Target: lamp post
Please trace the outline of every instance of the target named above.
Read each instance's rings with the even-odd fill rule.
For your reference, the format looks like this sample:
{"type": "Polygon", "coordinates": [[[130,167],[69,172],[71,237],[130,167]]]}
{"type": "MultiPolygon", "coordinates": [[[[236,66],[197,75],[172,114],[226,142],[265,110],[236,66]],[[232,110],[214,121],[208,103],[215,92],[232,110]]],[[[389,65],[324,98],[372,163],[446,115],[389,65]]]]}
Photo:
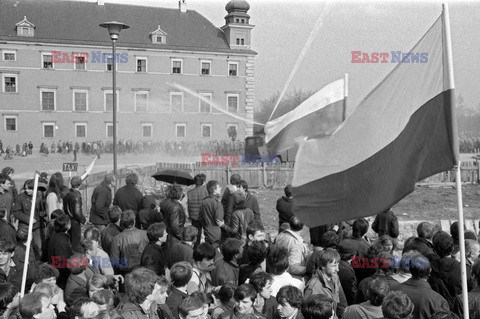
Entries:
{"type": "Polygon", "coordinates": [[[116,99],[117,101],[116,94],[116,49],[115,44],[118,39],[120,31],[123,29],[128,29],[129,27],[128,25],[115,21],[110,22],[106,22],[99,25],[100,27],[107,28],[109,34],[112,41],[112,70],[113,86],[112,90],[113,100],[113,137],[113,172],[116,178],[117,172],[117,146],[116,135],[117,121],[116,116],[117,110],[116,99]]]}

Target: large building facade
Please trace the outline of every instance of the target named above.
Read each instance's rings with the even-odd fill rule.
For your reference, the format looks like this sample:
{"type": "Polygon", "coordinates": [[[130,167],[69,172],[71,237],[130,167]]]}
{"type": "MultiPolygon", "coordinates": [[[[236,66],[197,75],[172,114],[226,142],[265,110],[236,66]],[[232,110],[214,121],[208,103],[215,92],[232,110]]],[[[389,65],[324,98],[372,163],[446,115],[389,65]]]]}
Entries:
{"type": "Polygon", "coordinates": [[[131,26],[121,32],[117,44],[117,139],[136,140],[146,139],[170,141],[193,140],[228,140],[227,128],[234,126],[240,139],[253,134],[253,126],[242,119],[253,120],[254,88],[254,58],[256,54],[251,48],[251,31],[254,26],[249,23],[248,4],[245,0],[231,0],[226,6],[225,26],[218,28],[196,11],[188,10],[186,2],[180,0],[178,9],[112,4],[99,1],[95,3],[71,1],[27,1],[1,0],[0,5],[0,72],[2,84],[0,95],[1,139],[3,146],[32,141],[36,149],[42,141],[48,145],[59,140],[76,142],[110,140],[113,133],[112,43],[106,29],[99,27],[100,23],[116,20],[131,26]]]}

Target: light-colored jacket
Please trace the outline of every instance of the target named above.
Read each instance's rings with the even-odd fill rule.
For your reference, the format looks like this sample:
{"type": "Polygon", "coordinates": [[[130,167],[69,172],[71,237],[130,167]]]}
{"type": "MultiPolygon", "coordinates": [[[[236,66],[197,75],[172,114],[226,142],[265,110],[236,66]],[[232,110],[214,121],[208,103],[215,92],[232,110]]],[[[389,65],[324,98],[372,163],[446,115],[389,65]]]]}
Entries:
{"type": "Polygon", "coordinates": [[[305,275],[306,267],[305,267],[308,255],[308,250],[303,242],[303,238],[297,233],[293,231],[289,230],[285,230],[276,237],[275,244],[279,247],[283,247],[287,249],[289,253],[289,265],[288,272],[293,275],[297,276],[301,276],[305,275]]]}

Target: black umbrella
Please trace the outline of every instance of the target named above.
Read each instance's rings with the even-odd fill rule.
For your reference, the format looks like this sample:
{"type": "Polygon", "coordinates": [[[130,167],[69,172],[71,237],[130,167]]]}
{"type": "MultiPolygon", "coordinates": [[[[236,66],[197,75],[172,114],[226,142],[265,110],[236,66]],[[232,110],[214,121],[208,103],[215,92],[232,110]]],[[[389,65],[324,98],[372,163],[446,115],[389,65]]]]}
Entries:
{"type": "Polygon", "coordinates": [[[187,185],[187,186],[195,184],[195,182],[192,176],[188,173],[184,171],[172,169],[167,169],[158,172],[152,175],[152,177],[159,181],[161,181],[172,184],[176,184],[187,185]]]}

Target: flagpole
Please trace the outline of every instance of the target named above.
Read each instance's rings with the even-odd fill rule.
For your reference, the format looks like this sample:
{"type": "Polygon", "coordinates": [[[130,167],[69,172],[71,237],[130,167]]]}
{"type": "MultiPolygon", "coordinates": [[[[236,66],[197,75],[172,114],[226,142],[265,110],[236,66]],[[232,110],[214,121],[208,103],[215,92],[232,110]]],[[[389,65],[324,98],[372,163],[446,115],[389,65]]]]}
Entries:
{"type": "Polygon", "coordinates": [[[345,73],[344,78],[344,94],[343,111],[343,115],[342,122],[346,120],[347,111],[347,107],[348,89],[348,73],[345,73]]]}
{"type": "Polygon", "coordinates": [[[452,144],[452,149],[455,156],[456,168],[456,178],[455,178],[457,193],[458,221],[459,225],[459,238],[460,258],[461,274],[462,292],[463,314],[463,319],[469,319],[468,289],[467,284],[466,257],[465,249],[464,226],[463,201],[462,197],[461,174],[461,162],[459,159],[459,151],[457,127],[455,106],[454,85],[453,65],[449,16],[448,3],[443,3],[444,32],[444,36],[446,51],[446,58],[447,80],[448,81],[446,89],[450,90],[449,95],[451,108],[452,144]]]}
{"type": "MultiPolygon", "coordinates": [[[[23,270],[21,290],[20,298],[24,298],[26,282],[29,263],[29,254],[31,247],[32,236],[33,226],[33,222],[35,211],[37,195],[38,187],[38,183],[39,175],[35,174],[33,194],[32,204],[30,214],[28,233],[26,248],[25,260],[23,270]]],[[[36,221],[39,222],[41,221],[36,221]]]]}

